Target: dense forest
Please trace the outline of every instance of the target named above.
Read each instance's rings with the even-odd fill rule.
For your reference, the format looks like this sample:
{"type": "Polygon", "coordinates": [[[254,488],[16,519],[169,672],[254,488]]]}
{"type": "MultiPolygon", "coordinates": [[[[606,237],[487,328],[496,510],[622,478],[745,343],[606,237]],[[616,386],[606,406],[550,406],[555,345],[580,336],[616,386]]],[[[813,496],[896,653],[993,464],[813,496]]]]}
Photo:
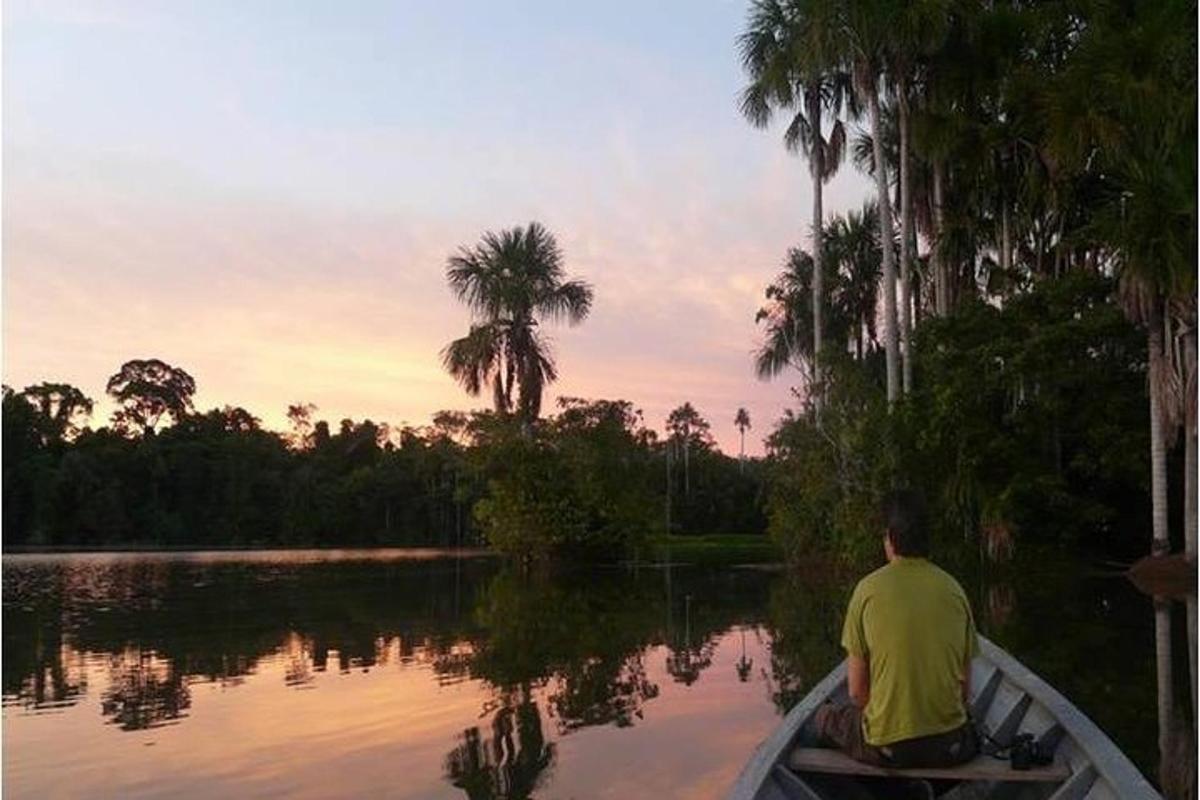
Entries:
{"type": "Polygon", "coordinates": [[[93,429],[87,424],[94,402],[73,386],[45,383],[16,391],[5,386],[3,401],[3,517],[5,546],[279,546],[474,545],[486,542],[523,557],[571,551],[578,555],[620,556],[670,529],[676,533],[761,533],[766,523],[759,508],[761,463],[726,456],[716,449],[706,420],[687,403],[674,412],[663,438],[645,427],[640,413],[627,402],[565,399],[530,431],[493,412],[442,412],[423,428],[394,428],[376,422],[343,420],[334,429],[308,404],[289,407],[289,432],[268,431],[247,410],[229,406],[198,413],[191,407],[196,383],[186,371],[157,360],[129,361],[108,382],[108,393],[118,405],[109,425],[93,429]]]}
{"type": "MultiPolygon", "coordinates": [[[[755,363],[761,376],[797,375],[804,385],[800,407],[774,430],[768,479],[770,530],[794,562],[822,550],[860,563],[879,549],[878,499],[895,486],[918,488],[931,503],[936,556],[947,563],[989,565],[1054,542],[1078,558],[1105,552],[1192,574],[1182,582],[1194,587],[1197,552],[1197,15],[1195,2],[881,2],[870,0],[753,0],[738,46],[747,77],[740,110],[756,127],[786,120],[784,142],[806,160],[813,193],[809,247],[791,249],[758,317],[765,335],[755,363]],[[846,156],[875,180],[874,198],[861,210],[826,220],[821,193],[846,156]]],[[[1153,588],[1159,751],[1164,779],[1196,749],[1198,611],[1194,588],[1185,598],[1190,705],[1177,709],[1171,601],[1153,588]]]]}
{"type": "Polygon", "coordinates": [[[746,75],[740,110],[756,127],[785,123],[784,144],[806,161],[813,193],[810,244],[790,249],[757,317],[764,335],[755,363],[761,377],[800,380],[799,407],[778,425],[770,440],[768,507],[771,531],[795,557],[821,549],[855,558],[878,550],[877,499],[897,484],[918,487],[929,498],[943,555],[987,554],[1000,561],[1028,544],[1080,545],[1131,557],[1196,543],[1196,7],[1189,2],[905,3],[754,0],[738,43],[746,75]],[[823,213],[823,187],[846,159],[875,180],[876,194],[861,208],[828,218],[823,213]]]}

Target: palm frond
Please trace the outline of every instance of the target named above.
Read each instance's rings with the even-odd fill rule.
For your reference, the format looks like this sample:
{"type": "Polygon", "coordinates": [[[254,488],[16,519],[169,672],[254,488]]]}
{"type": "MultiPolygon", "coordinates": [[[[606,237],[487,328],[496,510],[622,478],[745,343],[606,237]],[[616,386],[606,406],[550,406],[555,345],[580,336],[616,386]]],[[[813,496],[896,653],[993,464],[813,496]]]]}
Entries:
{"type": "Polygon", "coordinates": [[[502,333],[498,326],[492,324],[472,325],[467,336],[454,340],[441,351],[441,359],[444,367],[465,389],[471,396],[478,396],[484,386],[497,372],[503,347],[502,333]]]}
{"type": "Polygon", "coordinates": [[[835,120],[830,132],[827,142],[824,146],[824,152],[822,163],[824,168],[821,178],[824,182],[830,180],[837,171],[844,159],[846,147],[846,139],[845,126],[841,120],[835,120]]]}
{"type": "Polygon", "coordinates": [[[539,297],[536,307],[538,313],[553,321],[565,321],[574,326],[585,319],[590,312],[594,293],[590,284],[579,280],[572,280],[550,288],[543,296],[539,297]]]}

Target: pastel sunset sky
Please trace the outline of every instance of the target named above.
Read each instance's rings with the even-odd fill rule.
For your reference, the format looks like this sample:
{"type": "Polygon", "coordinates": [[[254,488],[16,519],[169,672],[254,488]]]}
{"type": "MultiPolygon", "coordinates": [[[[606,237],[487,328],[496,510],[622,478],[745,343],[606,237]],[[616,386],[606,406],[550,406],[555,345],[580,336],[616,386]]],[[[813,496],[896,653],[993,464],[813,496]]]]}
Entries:
{"type": "MultiPolygon", "coordinates": [[[[748,407],[754,424],[746,445],[753,454],[792,398],[795,375],[764,384],[754,376],[750,355],[760,341],[753,316],[789,245],[807,243],[812,191],[804,162],[783,149],[780,130],[756,131],[739,116],[736,97],[745,80],[735,46],[747,10],[740,0],[577,3],[549,2],[75,2],[7,0],[3,25],[3,381],[17,388],[43,380],[68,381],[100,400],[107,377],[129,358],[157,357],[189,370],[199,385],[197,408],[239,404],[280,430],[288,403],[313,402],[320,416],[424,425],[437,409],[484,407],[488,398],[469,398],[440,368],[439,350],[467,329],[468,315],[444,285],[445,260],[458,246],[474,243],[483,231],[540,220],[560,239],[569,272],[595,285],[594,313],[582,326],[552,331],[562,376],[544,406],[561,395],[631,399],[659,431],[670,408],[689,400],[709,419],[724,450],[737,452],[734,411],[748,407]]],[[[849,163],[826,189],[827,215],[860,205],[869,188],[849,163]]],[[[112,407],[100,403],[94,424],[102,424],[112,407]]]]}

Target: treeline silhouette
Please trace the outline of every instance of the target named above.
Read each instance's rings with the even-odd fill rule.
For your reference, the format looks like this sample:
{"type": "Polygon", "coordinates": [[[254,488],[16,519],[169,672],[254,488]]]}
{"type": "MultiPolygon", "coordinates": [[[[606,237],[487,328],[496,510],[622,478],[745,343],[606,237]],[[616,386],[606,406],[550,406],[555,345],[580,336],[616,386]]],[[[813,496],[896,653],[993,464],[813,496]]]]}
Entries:
{"type": "MultiPolygon", "coordinates": [[[[716,449],[702,417],[687,404],[686,422],[661,439],[643,426],[640,413],[623,401],[564,400],[557,415],[528,424],[495,412],[439,412],[428,426],[395,428],[383,423],[345,419],[333,427],[307,403],[289,407],[290,431],[269,431],[246,409],[229,405],[199,413],[192,407],[197,382],[182,368],[153,359],[129,361],[108,382],[107,391],[118,406],[107,427],[89,427],[94,401],[69,384],[41,383],[20,391],[3,387],[3,518],[5,547],[467,546],[485,544],[503,515],[494,499],[505,491],[532,488],[555,494],[584,541],[622,544],[591,549],[606,556],[623,556],[626,540],[645,540],[670,528],[677,533],[763,533],[765,523],[760,506],[759,463],[729,458],[716,449]],[[530,464],[546,469],[541,485],[524,485],[530,464]],[[613,498],[631,503],[613,517],[613,498]],[[487,499],[493,499],[490,516],[476,512],[487,499]],[[519,451],[539,456],[528,463],[517,457],[519,451]]],[[[568,521],[549,515],[547,525],[568,521]]]]}

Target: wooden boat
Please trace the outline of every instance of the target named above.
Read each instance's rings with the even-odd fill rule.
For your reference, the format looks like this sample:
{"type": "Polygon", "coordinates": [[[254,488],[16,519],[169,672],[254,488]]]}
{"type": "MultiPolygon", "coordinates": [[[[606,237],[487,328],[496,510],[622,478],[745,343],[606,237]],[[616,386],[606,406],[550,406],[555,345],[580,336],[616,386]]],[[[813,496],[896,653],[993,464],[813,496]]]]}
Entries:
{"type": "Polygon", "coordinates": [[[1053,764],[1018,771],[996,755],[982,755],[960,766],[936,769],[889,770],[858,763],[835,750],[807,746],[814,742],[810,723],[814,713],[824,702],[846,700],[846,663],[834,669],[787,715],[775,731],[761,743],[741,773],[728,797],[732,800],[823,800],[827,798],[896,797],[913,790],[912,796],[933,796],[933,786],[938,786],[938,796],[950,800],[994,798],[1029,798],[1033,800],[1100,800],[1162,797],[1111,740],[1075,706],[1005,651],[981,636],[979,657],[971,664],[972,717],[997,746],[1008,746],[1020,732],[1031,734],[1054,753],[1053,764]]]}

